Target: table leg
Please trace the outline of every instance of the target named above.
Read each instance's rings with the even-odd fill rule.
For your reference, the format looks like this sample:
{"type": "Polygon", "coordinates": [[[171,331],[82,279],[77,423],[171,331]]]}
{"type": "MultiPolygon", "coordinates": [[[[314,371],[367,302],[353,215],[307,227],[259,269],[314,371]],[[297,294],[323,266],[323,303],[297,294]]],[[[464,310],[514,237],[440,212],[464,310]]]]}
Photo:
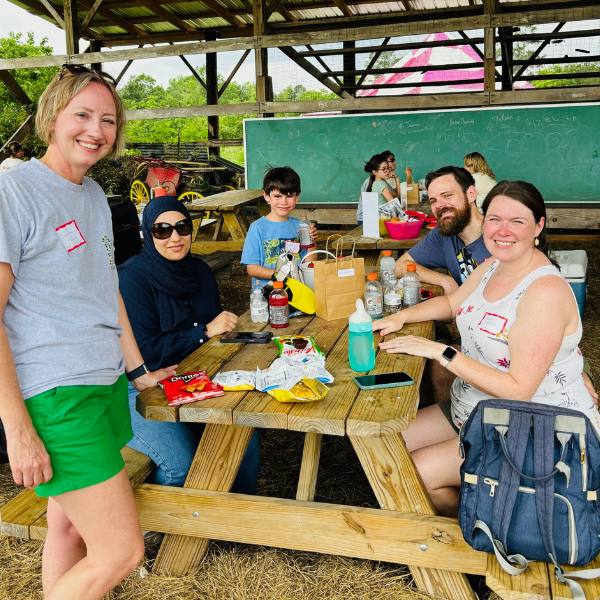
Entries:
{"type": "MultiPolygon", "coordinates": [[[[254,430],[253,428],[228,425],[207,424],[190,468],[184,487],[214,491],[230,491],[254,430]]],[[[161,574],[178,575],[185,575],[198,565],[205,553],[208,545],[208,539],[167,534],[163,541],[156,559],[153,570],[161,574]]]]}
{"type": "Polygon", "coordinates": [[[321,448],[322,434],[309,432],[305,436],[304,446],[296,498],[297,500],[314,501],[321,448]]]}
{"type": "MultiPolygon", "coordinates": [[[[381,507],[385,509],[434,515],[435,511],[400,433],[382,437],[363,437],[349,436],[365,473],[381,507]]],[[[465,575],[459,572],[414,567],[409,568],[418,589],[437,598],[445,598],[449,600],[472,600],[476,598],[465,575]]],[[[457,563],[457,571],[461,570],[457,563]]]]}
{"type": "Polygon", "coordinates": [[[244,240],[247,232],[246,232],[242,223],[238,220],[238,216],[236,212],[230,211],[222,212],[224,220],[226,226],[233,240],[244,240]]]}

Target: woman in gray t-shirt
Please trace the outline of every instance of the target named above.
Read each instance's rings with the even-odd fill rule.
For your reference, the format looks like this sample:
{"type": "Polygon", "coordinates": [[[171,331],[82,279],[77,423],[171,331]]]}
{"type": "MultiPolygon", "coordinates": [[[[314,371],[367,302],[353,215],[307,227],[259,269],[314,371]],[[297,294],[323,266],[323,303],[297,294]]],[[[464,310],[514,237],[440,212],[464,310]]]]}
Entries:
{"type": "Polygon", "coordinates": [[[140,391],[175,371],[170,367],[150,374],[145,368],[118,291],[110,215],[106,198],[98,185],[84,175],[101,158],[117,155],[123,146],[124,109],[113,85],[104,75],[81,66],[64,66],[40,98],[36,120],[37,134],[49,145],[43,157],[0,175],[0,416],[6,431],[9,459],[15,483],[35,488],[37,495],[48,497],[48,530],[43,554],[42,577],[45,598],[101,598],[140,563],[144,547],[132,492],[119,450],[131,437],[125,372],[140,391]]]}

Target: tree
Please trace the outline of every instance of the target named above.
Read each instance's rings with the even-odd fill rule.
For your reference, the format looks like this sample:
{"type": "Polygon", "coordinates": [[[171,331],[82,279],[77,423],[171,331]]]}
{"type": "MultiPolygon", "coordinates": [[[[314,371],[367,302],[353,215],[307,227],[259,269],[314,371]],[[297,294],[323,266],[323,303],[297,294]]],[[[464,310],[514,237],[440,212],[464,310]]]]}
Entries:
{"type": "MultiPolygon", "coordinates": [[[[17,58],[35,56],[48,56],[53,54],[53,49],[49,46],[46,37],[36,42],[33,33],[29,33],[24,36],[20,33],[10,33],[8,37],[0,38],[0,58],[17,58]]],[[[32,107],[23,105],[12,96],[4,85],[0,85],[0,143],[4,144],[32,111],[32,107]]],[[[17,82],[23,89],[34,104],[57,71],[57,67],[41,68],[14,70],[10,72],[17,82]]]]}

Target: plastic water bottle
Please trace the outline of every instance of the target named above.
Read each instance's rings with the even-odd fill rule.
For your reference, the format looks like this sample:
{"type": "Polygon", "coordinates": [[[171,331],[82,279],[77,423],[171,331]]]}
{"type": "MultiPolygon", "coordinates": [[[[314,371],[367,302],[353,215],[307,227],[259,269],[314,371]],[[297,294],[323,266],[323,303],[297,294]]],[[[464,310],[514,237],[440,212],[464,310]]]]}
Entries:
{"type": "Polygon", "coordinates": [[[420,300],[420,289],[421,283],[420,278],[416,271],[416,264],[411,262],[407,264],[407,271],[403,278],[403,306],[408,307],[418,304],[420,300]]]}
{"type": "Polygon", "coordinates": [[[383,291],[381,285],[378,280],[378,276],[376,272],[372,272],[367,275],[367,281],[364,294],[366,310],[369,316],[373,319],[378,319],[383,317],[383,291]]]}
{"type": "Polygon", "coordinates": [[[384,289],[392,283],[396,283],[395,265],[395,261],[392,255],[392,250],[383,250],[383,255],[380,261],[380,276],[381,284],[384,289]]]}
{"type": "Polygon", "coordinates": [[[384,289],[384,311],[385,315],[392,315],[402,309],[403,289],[403,281],[395,280],[384,289]]]}
{"type": "Polygon", "coordinates": [[[269,319],[269,308],[268,303],[262,292],[261,287],[255,287],[250,294],[250,311],[251,321],[255,323],[266,323],[269,319]]]}
{"type": "Polygon", "coordinates": [[[268,302],[269,308],[269,316],[272,328],[285,328],[289,326],[289,308],[287,292],[283,288],[283,281],[275,281],[273,284],[273,289],[270,294],[268,302]]]}
{"type": "Polygon", "coordinates": [[[301,250],[306,250],[314,248],[315,244],[313,242],[310,231],[311,225],[309,221],[306,218],[300,222],[298,226],[298,236],[301,250]]]}
{"type": "Polygon", "coordinates": [[[365,309],[361,299],[356,299],[356,311],[349,317],[349,330],[348,355],[350,367],[355,371],[362,372],[372,370],[375,366],[375,356],[374,337],[372,329],[372,320],[365,309]]]}

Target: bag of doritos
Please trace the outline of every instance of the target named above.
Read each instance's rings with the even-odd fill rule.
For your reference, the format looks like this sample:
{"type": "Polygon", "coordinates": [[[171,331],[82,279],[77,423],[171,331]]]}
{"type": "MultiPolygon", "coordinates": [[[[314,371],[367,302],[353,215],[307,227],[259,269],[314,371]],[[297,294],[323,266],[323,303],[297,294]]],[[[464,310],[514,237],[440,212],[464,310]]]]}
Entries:
{"type": "Polygon", "coordinates": [[[220,396],[224,395],[223,387],[211,381],[205,372],[189,372],[177,375],[159,381],[159,386],[163,389],[169,406],[176,406],[201,400],[212,397],[220,396]]]}

